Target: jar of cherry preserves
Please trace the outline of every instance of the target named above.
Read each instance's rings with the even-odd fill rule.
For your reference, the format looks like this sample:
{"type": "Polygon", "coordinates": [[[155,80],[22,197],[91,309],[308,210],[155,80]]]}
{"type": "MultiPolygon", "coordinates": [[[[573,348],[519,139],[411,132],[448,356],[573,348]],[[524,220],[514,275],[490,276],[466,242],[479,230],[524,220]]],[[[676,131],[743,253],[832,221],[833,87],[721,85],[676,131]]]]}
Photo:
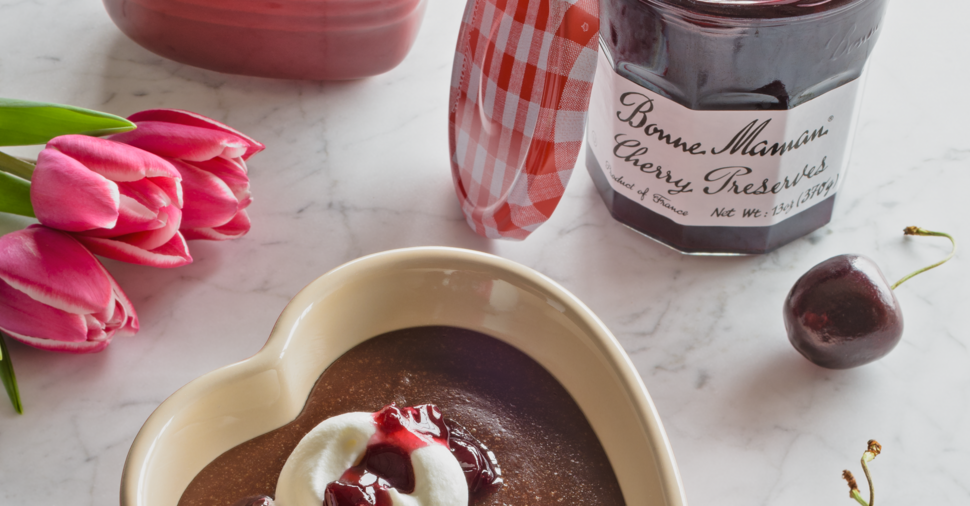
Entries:
{"type": "Polygon", "coordinates": [[[825,225],[831,219],[834,201],[845,176],[866,61],[878,36],[887,0],[600,0],[600,53],[591,95],[587,127],[586,166],[611,214],[621,223],[682,252],[700,254],[747,254],[768,252],[825,225]]]}

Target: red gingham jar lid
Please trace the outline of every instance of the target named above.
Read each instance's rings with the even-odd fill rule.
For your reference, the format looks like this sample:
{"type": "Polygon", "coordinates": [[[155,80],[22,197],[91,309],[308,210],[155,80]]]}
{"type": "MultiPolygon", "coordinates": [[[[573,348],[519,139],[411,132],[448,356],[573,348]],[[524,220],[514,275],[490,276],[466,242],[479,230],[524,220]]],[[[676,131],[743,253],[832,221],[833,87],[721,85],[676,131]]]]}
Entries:
{"type": "Polygon", "coordinates": [[[598,0],[468,0],[458,40],[450,90],[449,129],[452,174],[461,206],[469,225],[479,234],[491,238],[523,239],[549,218],[562,197],[580,150],[598,52],[598,0]]]}

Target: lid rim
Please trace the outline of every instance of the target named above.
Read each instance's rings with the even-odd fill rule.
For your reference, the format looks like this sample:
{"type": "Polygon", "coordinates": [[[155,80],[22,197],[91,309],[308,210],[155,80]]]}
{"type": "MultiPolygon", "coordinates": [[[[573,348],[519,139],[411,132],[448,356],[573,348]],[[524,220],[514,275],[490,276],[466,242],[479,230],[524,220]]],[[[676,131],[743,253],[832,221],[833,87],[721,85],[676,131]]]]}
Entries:
{"type": "Polygon", "coordinates": [[[478,234],[492,238],[524,239],[550,217],[562,197],[581,149],[584,127],[598,51],[598,3],[594,0],[580,0],[574,4],[566,0],[470,0],[464,13],[454,61],[449,112],[449,148],[455,190],[467,221],[478,234]]]}

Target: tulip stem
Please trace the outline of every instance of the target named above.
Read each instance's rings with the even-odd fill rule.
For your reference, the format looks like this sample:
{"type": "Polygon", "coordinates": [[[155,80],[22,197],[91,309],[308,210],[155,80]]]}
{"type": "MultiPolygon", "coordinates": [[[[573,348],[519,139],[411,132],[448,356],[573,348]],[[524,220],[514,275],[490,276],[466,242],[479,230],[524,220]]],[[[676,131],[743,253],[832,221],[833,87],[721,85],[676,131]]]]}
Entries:
{"type": "Polygon", "coordinates": [[[0,170],[19,177],[28,181],[31,180],[34,169],[34,164],[28,162],[1,152],[0,153],[0,170]]]}
{"type": "Polygon", "coordinates": [[[946,233],[930,231],[914,226],[909,226],[904,229],[904,235],[929,236],[945,237],[950,240],[952,247],[950,254],[945,258],[938,262],[908,274],[891,286],[891,289],[894,289],[909,279],[921,273],[941,265],[954,257],[957,250],[957,246],[954,238],[950,235],[946,233]]]}
{"type": "Polygon", "coordinates": [[[10,355],[6,346],[4,334],[0,332],[0,376],[15,410],[19,414],[23,414],[23,406],[21,401],[18,387],[10,355]]]}
{"type": "Polygon", "coordinates": [[[32,206],[30,195],[31,184],[30,181],[6,172],[0,171],[0,212],[15,214],[23,216],[32,217],[36,216],[32,206]]]}

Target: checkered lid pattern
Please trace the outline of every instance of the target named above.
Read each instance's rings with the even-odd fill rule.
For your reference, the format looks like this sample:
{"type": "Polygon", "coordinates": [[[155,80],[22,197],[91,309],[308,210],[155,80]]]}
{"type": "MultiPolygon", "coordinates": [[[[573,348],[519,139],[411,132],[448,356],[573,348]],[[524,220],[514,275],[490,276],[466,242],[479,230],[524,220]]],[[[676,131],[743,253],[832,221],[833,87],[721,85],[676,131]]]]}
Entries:
{"type": "Polygon", "coordinates": [[[563,194],[581,147],[585,121],[596,65],[599,25],[597,0],[468,0],[461,27],[452,74],[449,119],[451,162],[456,191],[468,223],[478,234],[492,238],[523,239],[549,218],[563,194]]]}

